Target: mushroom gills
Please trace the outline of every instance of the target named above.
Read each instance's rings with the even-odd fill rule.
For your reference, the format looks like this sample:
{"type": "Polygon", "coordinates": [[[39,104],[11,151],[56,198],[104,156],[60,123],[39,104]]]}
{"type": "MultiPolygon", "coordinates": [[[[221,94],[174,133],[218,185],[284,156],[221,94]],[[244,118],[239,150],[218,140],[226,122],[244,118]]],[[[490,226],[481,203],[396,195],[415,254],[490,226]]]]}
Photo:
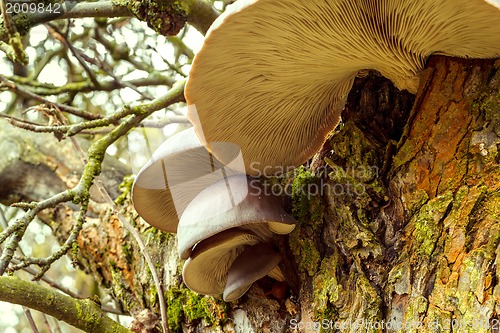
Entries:
{"type": "MultiPolygon", "coordinates": [[[[194,58],[185,90],[187,105],[196,105],[188,111],[188,118],[192,121],[197,133],[203,133],[206,142],[232,142],[239,146],[245,161],[246,173],[253,176],[283,174],[308,161],[323,145],[329,132],[339,123],[341,113],[355,77],[361,70],[374,69],[389,79],[400,89],[406,89],[413,93],[417,91],[420,73],[430,55],[435,53],[471,58],[492,58],[500,56],[500,1],[495,0],[285,0],[239,0],[227,8],[211,26],[201,49],[194,58]]],[[[224,163],[224,151],[215,146],[210,146],[210,151],[224,163]]]]}
{"type": "Polygon", "coordinates": [[[245,294],[254,282],[267,275],[274,270],[279,263],[281,259],[280,253],[276,251],[271,243],[258,243],[246,248],[233,262],[228,272],[226,285],[224,289],[223,297],[224,301],[228,302],[236,300],[245,294]]]}
{"type": "Polygon", "coordinates": [[[202,241],[196,244],[190,256],[184,264],[182,275],[185,285],[191,290],[200,294],[209,295],[216,295],[222,293],[226,284],[228,271],[233,262],[246,247],[259,243],[260,239],[252,233],[237,229],[230,229],[217,234],[202,241]]]}

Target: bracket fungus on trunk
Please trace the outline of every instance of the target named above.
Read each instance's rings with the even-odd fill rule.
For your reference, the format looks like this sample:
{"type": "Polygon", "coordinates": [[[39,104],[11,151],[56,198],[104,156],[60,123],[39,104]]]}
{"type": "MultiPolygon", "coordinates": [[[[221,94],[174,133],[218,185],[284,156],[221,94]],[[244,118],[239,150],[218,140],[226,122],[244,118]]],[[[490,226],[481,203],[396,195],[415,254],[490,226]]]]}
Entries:
{"type": "Polygon", "coordinates": [[[278,198],[268,194],[257,179],[251,179],[244,175],[232,175],[209,186],[198,194],[185,209],[181,217],[178,228],[178,250],[180,259],[187,259],[196,245],[203,240],[229,229],[236,228],[249,231],[259,237],[263,241],[271,241],[274,234],[289,234],[295,227],[296,223],[295,219],[285,212],[278,198]]]}
{"type": "MultiPolygon", "coordinates": [[[[225,165],[216,160],[199,141],[192,128],[175,135],[168,139],[156,150],[148,163],[140,170],[133,187],[132,196],[136,210],[148,223],[161,230],[173,232],[178,231],[178,249],[181,259],[186,259],[183,270],[183,278],[187,287],[196,292],[203,294],[214,295],[223,293],[229,269],[240,253],[253,245],[272,242],[274,234],[287,234],[295,228],[295,220],[284,211],[278,198],[268,194],[257,179],[252,179],[238,171],[242,169],[239,148],[233,144],[221,143],[233,157],[231,165],[225,165]]],[[[252,275],[250,284],[231,293],[231,299],[244,293],[256,279],[252,275]]],[[[273,266],[261,276],[268,274],[274,278],[282,279],[282,274],[273,266]]],[[[272,252],[269,260],[276,261],[276,254],[272,252]]]]}
{"type": "Polygon", "coordinates": [[[424,67],[427,57],[434,53],[460,57],[487,58],[500,56],[500,0],[494,0],[278,0],[239,0],[227,8],[209,29],[203,47],[195,57],[185,90],[185,96],[188,104],[197,106],[187,113],[198,133],[203,132],[202,142],[221,162],[228,162],[223,152],[209,142],[232,142],[240,147],[245,161],[246,173],[252,175],[276,174],[306,162],[323,144],[327,133],[337,125],[349,91],[358,71],[373,68],[392,81],[399,88],[415,93],[419,82],[419,73],[424,67]]]}
{"type": "Polygon", "coordinates": [[[198,293],[212,295],[224,293],[225,301],[232,301],[242,296],[255,281],[267,275],[282,281],[284,276],[276,267],[282,257],[273,249],[269,249],[274,234],[287,234],[295,228],[295,220],[283,210],[277,197],[267,194],[258,180],[249,178],[245,175],[232,175],[208,187],[192,200],[182,215],[178,227],[178,248],[180,259],[186,259],[183,270],[183,278],[187,287],[198,293]],[[226,285],[227,278],[232,282],[226,285]],[[248,256],[255,257],[249,261],[248,256]],[[246,263],[252,264],[245,268],[246,263]]]}
{"type": "Polygon", "coordinates": [[[196,195],[208,186],[230,174],[235,173],[243,167],[238,165],[238,156],[239,150],[235,145],[227,144],[231,151],[233,157],[228,165],[224,165],[212,156],[200,142],[192,127],[172,136],[159,146],[146,165],[141,168],[134,183],[132,191],[132,199],[136,210],[145,221],[158,229],[169,232],[176,232],[180,216],[186,207],[196,195]]]}

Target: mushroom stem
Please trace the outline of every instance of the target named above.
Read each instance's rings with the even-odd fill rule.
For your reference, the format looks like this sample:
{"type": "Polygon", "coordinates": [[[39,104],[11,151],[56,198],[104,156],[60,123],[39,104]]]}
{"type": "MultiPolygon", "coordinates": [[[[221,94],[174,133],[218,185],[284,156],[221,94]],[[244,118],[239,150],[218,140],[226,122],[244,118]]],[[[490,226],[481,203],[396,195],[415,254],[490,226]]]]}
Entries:
{"type": "Polygon", "coordinates": [[[280,253],[276,251],[271,243],[258,243],[245,249],[233,262],[228,272],[226,286],[223,295],[223,299],[227,302],[233,301],[244,295],[254,282],[269,274],[277,266],[281,259],[280,253]]]}

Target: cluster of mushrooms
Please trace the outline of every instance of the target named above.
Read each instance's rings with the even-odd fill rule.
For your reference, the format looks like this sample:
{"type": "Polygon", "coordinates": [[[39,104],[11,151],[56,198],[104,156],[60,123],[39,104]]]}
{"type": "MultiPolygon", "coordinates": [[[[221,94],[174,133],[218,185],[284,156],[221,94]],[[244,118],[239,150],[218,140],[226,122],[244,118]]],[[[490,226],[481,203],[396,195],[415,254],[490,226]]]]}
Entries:
{"type": "Polygon", "coordinates": [[[177,232],[179,257],[185,261],[182,274],[184,282],[188,288],[200,294],[211,295],[223,294],[223,299],[229,302],[237,299],[245,293],[255,281],[267,275],[279,281],[284,281],[284,276],[278,266],[281,258],[279,252],[273,246],[273,234],[287,234],[295,228],[295,220],[282,209],[279,198],[266,194],[258,179],[250,178],[240,170],[241,156],[237,147],[229,143],[225,146],[235,159],[228,165],[224,165],[214,158],[200,142],[192,127],[174,135],[165,141],[154,153],[151,159],[140,171],[134,184],[132,193],[134,205],[137,211],[148,223],[161,230],[169,232],[177,232]]]}
{"type": "Polygon", "coordinates": [[[189,106],[188,117],[194,127],[166,141],[139,174],[133,189],[133,198],[136,209],[147,222],[160,229],[178,233],[180,258],[186,259],[183,272],[184,281],[189,288],[203,294],[223,294],[225,300],[233,300],[244,294],[253,281],[267,274],[279,280],[284,278],[277,267],[280,255],[272,246],[273,233],[286,234],[295,228],[294,220],[282,210],[278,198],[252,195],[254,176],[275,175],[304,163],[323,145],[326,135],[337,125],[349,91],[357,74],[368,69],[376,70],[389,79],[399,88],[415,93],[418,87],[420,74],[428,57],[433,54],[473,58],[500,58],[500,0],[238,0],[219,16],[207,33],[203,46],[194,59],[185,90],[185,97],[189,106]]]}

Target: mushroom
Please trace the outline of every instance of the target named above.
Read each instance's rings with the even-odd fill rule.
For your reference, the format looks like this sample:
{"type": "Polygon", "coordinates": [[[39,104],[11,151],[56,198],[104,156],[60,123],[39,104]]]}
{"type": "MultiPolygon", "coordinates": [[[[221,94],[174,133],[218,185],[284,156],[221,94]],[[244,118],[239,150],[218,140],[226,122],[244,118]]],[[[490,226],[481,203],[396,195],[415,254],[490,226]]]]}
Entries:
{"type": "Polygon", "coordinates": [[[221,232],[198,243],[193,250],[189,258],[185,261],[182,274],[185,285],[190,289],[195,292],[206,295],[217,295],[223,292],[226,285],[228,270],[236,258],[247,246],[256,244],[261,241],[258,236],[246,231],[235,229],[230,229],[221,232]]]}
{"type": "Polygon", "coordinates": [[[224,301],[229,302],[237,299],[244,295],[254,282],[262,278],[275,270],[281,259],[280,253],[276,251],[271,243],[259,243],[246,248],[233,262],[228,272],[226,285],[224,289],[223,296],[224,301]]]}
{"type": "Polygon", "coordinates": [[[192,249],[200,242],[219,233],[229,229],[236,228],[249,231],[259,237],[261,241],[272,241],[273,233],[280,234],[288,234],[295,228],[295,219],[288,214],[283,209],[278,198],[267,193],[258,180],[249,178],[245,175],[232,175],[207,187],[196,196],[185,209],[180,219],[178,230],[178,251],[181,259],[187,259],[191,254],[192,249]]]}
{"type": "Polygon", "coordinates": [[[169,232],[176,232],[180,216],[191,200],[201,191],[209,185],[216,182],[229,174],[235,173],[243,168],[240,164],[241,158],[238,146],[225,142],[226,152],[232,153],[233,157],[228,165],[224,165],[217,160],[202,146],[193,129],[190,128],[174,135],[165,141],[153,154],[148,163],[141,168],[134,183],[132,191],[132,199],[136,210],[143,219],[156,228],[169,232]]]}
{"type": "Polygon", "coordinates": [[[218,17],[209,30],[202,48],[194,59],[185,90],[186,101],[191,105],[188,115],[198,133],[204,132],[203,144],[223,163],[228,162],[223,151],[209,143],[214,142],[232,142],[240,147],[245,161],[246,173],[250,175],[266,175],[279,173],[306,162],[322,145],[328,132],[337,125],[349,91],[358,72],[365,69],[375,69],[388,78],[399,88],[415,93],[419,82],[419,73],[424,67],[427,57],[434,53],[462,57],[486,58],[500,56],[500,0],[379,0],[375,1],[327,0],[308,1],[298,0],[239,0],[218,17]]]}

